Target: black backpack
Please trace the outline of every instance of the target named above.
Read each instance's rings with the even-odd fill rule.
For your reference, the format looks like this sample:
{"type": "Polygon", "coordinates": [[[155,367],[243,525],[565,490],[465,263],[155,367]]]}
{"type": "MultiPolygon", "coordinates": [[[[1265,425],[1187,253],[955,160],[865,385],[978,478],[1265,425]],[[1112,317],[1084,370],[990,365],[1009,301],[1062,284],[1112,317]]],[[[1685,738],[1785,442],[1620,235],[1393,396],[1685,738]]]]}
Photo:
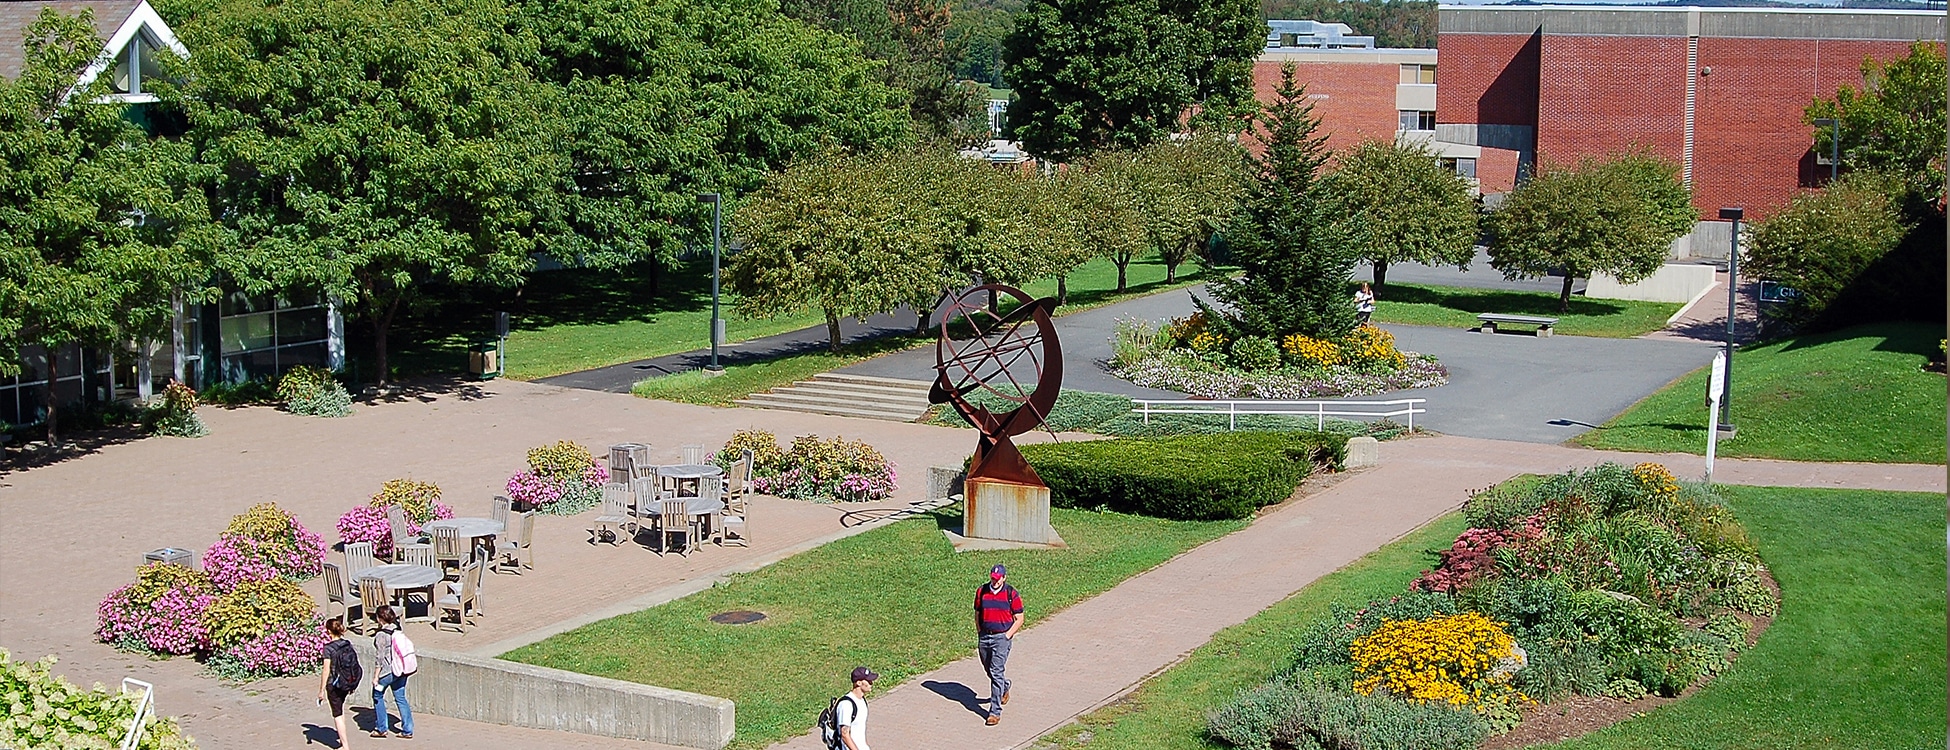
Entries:
{"type": "Polygon", "coordinates": [[[850,693],[833,699],[827,708],[818,716],[817,725],[823,746],[829,750],[842,750],[844,746],[840,738],[837,712],[837,708],[841,700],[855,700],[855,715],[858,715],[859,705],[856,698],[850,693]]]}
{"type": "Polygon", "coordinates": [[[348,693],[357,688],[363,677],[362,667],[356,650],[345,640],[341,639],[327,644],[325,651],[331,662],[332,676],[331,684],[335,688],[348,693]]]}

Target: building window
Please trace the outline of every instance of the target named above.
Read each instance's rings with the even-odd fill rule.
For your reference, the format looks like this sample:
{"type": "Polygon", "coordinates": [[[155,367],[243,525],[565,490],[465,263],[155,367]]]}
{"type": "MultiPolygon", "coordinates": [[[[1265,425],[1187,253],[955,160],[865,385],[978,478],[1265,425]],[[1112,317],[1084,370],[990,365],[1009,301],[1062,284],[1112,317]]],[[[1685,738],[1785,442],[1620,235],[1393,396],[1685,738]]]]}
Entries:
{"type": "Polygon", "coordinates": [[[117,57],[117,62],[110,72],[109,84],[110,92],[118,94],[137,94],[148,93],[144,82],[149,79],[158,79],[163,75],[156,49],[139,33],[117,57]]]}
{"type": "Polygon", "coordinates": [[[220,362],[223,381],[236,382],[255,378],[274,379],[295,365],[327,366],[329,341],[328,322],[329,308],[317,297],[295,294],[285,297],[232,293],[219,302],[220,362]]]}
{"type": "Polygon", "coordinates": [[[1476,158],[1442,158],[1441,162],[1445,169],[1451,170],[1461,177],[1472,180],[1476,179],[1476,158]]]}
{"type": "Polygon", "coordinates": [[[1432,64],[1404,64],[1400,66],[1401,70],[1399,84],[1435,84],[1436,66],[1432,64]]]}
{"type": "Polygon", "coordinates": [[[1435,111],[1420,111],[1404,110],[1398,112],[1400,118],[1399,123],[1400,130],[1407,131],[1433,131],[1435,127],[1435,111]]]}

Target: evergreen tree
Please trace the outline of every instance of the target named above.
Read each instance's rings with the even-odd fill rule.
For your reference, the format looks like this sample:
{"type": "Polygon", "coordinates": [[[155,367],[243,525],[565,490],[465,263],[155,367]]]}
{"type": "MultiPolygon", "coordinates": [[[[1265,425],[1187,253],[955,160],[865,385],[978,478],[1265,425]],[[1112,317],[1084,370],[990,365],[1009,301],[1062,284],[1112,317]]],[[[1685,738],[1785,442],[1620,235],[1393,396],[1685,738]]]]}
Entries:
{"type": "Polygon", "coordinates": [[[1347,286],[1357,254],[1331,216],[1332,202],[1320,184],[1319,174],[1329,155],[1304,86],[1296,83],[1292,64],[1283,67],[1275,101],[1256,117],[1253,133],[1266,148],[1262,155],[1248,156],[1248,172],[1253,175],[1239,210],[1223,235],[1230,250],[1230,262],[1244,271],[1237,279],[1218,278],[1211,285],[1214,296],[1231,310],[1230,318],[1221,318],[1206,308],[1207,317],[1228,339],[1250,334],[1276,339],[1294,332],[1328,340],[1346,335],[1355,325],[1355,311],[1347,286]]]}

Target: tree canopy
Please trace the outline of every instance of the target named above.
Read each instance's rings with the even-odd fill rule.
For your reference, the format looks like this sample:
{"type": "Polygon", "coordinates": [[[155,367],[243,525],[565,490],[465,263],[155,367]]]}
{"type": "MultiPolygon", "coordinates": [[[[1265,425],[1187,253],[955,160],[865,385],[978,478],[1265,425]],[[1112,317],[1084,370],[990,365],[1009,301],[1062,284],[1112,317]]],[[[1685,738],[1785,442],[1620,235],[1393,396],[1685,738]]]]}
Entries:
{"type": "Polygon", "coordinates": [[[1225,319],[1208,311],[1207,317],[1230,340],[1249,334],[1276,340],[1295,332],[1330,340],[1340,339],[1355,326],[1355,309],[1346,287],[1354,261],[1353,248],[1332,216],[1332,204],[1321,184],[1320,173],[1329,156],[1304,85],[1296,83],[1294,66],[1284,65],[1274,100],[1256,120],[1253,135],[1266,146],[1264,154],[1248,157],[1252,180],[1224,234],[1231,263],[1244,271],[1238,278],[1216,278],[1211,284],[1213,295],[1230,310],[1225,319]]]}
{"type": "MultiPolygon", "coordinates": [[[[42,347],[44,377],[53,377],[57,349],[73,343],[100,347],[155,335],[168,323],[172,293],[200,296],[203,281],[204,209],[200,194],[184,189],[191,168],[181,145],[154,139],[126,118],[118,106],[97,103],[108,92],[104,80],[75,89],[76,74],[101,52],[89,15],[67,16],[46,8],[27,30],[24,69],[15,80],[0,79],[0,375],[20,374],[23,345],[42,347]]],[[[58,442],[55,388],[44,389],[49,441],[58,442]]]]}
{"type": "Polygon", "coordinates": [[[881,81],[905,93],[907,109],[920,132],[929,137],[962,140],[974,137],[977,123],[986,131],[982,105],[986,95],[980,89],[963,86],[955,78],[955,63],[947,37],[954,13],[942,0],[786,0],[781,4],[785,13],[808,24],[856,39],[867,57],[880,63],[876,72],[881,81]]]}
{"type": "Polygon", "coordinates": [[[1252,0],[1029,0],[1004,43],[1005,75],[1017,96],[1009,111],[1013,134],[1031,154],[1063,163],[1105,148],[1137,149],[1179,130],[1184,117],[1196,107],[1194,122],[1234,121],[1252,108],[1251,64],[1263,48],[1266,27],[1252,0]]]}
{"type": "Polygon", "coordinates": [[[1356,247],[1359,257],[1372,265],[1374,290],[1378,293],[1384,288],[1388,267],[1401,262],[1466,267],[1475,254],[1477,206],[1467,181],[1446,167],[1421,145],[1369,140],[1340,158],[1336,171],[1327,178],[1325,187],[1334,202],[1343,230],[1356,247]]]}
{"type": "MultiPolygon", "coordinates": [[[[1945,184],[1946,118],[1946,62],[1942,50],[1936,43],[1916,42],[1907,55],[1885,62],[1865,58],[1861,65],[1864,87],[1842,86],[1833,99],[1815,99],[1805,111],[1804,122],[1822,118],[1840,118],[1842,165],[1851,170],[1870,170],[1900,175],[1911,195],[1934,199],[1941,195],[1945,184]]],[[[1818,154],[1830,154],[1835,131],[1826,127],[1814,128],[1814,148],[1818,154]]]]}
{"type": "MultiPolygon", "coordinates": [[[[1757,277],[1782,283],[1798,293],[1790,302],[1765,308],[1771,316],[1793,325],[1808,323],[1823,315],[1903,240],[1906,232],[1899,197],[1904,189],[1900,179],[1873,172],[1856,172],[1823,190],[1804,192],[1777,213],[1753,224],[1748,236],[1746,269],[1757,277]]],[[[1891,307],[1889,299],[1857,299],[1866,307],[1891,307]]]]}
{"type": "Polygon", "coordinates": [[[1679,166],[1644,152],[1631,152],[1600,159],[1587,157],[1575,165],[1547,167],[1508,195],[1500,207],[1489,216],[1491,266],[1512,279],[1563,275],[1559,309],[1567,311],[1573,280],[1604,272],[1627,284],[1645,279],[1657,271],[1669,255],[1671,242],[1690,231],[1697,218],[1688,188],[1679,179],[1679,166]]]}

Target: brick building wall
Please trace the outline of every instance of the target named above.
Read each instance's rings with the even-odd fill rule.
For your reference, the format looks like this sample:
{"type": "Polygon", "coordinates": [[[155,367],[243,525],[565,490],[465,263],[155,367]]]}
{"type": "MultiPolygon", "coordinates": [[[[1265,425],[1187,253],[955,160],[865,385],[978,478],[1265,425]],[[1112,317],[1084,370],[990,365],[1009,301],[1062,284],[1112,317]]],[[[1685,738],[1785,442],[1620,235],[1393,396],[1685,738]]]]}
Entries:
{"type": "Polygon", "coordinates": [[[1536,125],[1538,116],[1539,64],[1542,37],[1537,34],[1440,34],[1438,50],[1441,61],[1438,70],[1437,102],[1438,120],[1442,122],[1518,125],[1536,125]]]}
{"type": "MultiPolygon", "coordinates": [[[[1396,92],[1400,74],[1400,62],[1335,62],[1291,61],[1296,69],[1296,81],[1306,84],[1307,95],[1314,105],[1314,114],[1320,119],[1322,132],[1328,136],[1327,148],[1338,151],[1349,150],[1368,139],[1393,141],[1399,124],[1396,106],[1396,92]]],[[[1283,64],[1290,60],[1266,56],[1256,62],[1253,71],[1253,81],[1258,101],[1274,102],[1283,64]]]]}
{"type": "Polygon", "coordinates": [[[1572,163],[1585,156],[1605,154],[1645,146],[1659,156],[1678,162],[1683,158],[1687,40],[1680,38],[1605,36],[1556,36],[1547,34],[1543,36],[1538,106],[1536,150],[1540,164],[1572,163]]]}

